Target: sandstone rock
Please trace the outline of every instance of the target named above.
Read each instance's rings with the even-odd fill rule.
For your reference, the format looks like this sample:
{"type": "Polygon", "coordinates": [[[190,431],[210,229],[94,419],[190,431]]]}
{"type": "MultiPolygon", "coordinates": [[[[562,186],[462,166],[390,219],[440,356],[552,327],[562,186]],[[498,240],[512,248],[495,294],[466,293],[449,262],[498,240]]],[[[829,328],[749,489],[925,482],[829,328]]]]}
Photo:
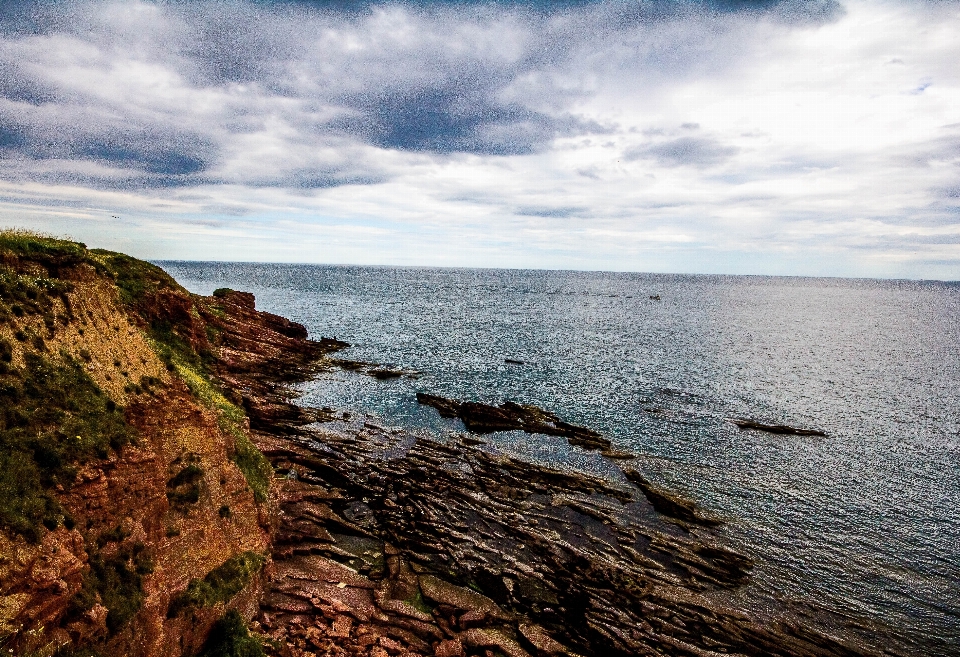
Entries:
{"type": "Polygon", "coordinates": [[[569,652],[567,648],[555,640],[541,627],[537,625],[528,623],[520,623],[519,630],[521,634],[535,649],[538,655],[551,656],[568,654],[569,652]]]}
{"type": "Polygon", "coordinates": [[[459,637],[464,644],[473,648],[494,648],[498,650],[508,657],[530,657],[528,653],[514,640],[510,638],[498,630],[488,629],[470,629],[461,633],[459,637]]]}
{"type": "Polygon", "coordinates": [[[337,637],[345,638],[350,636],[350,632],[354,621],[349,616],[338,616],[333,622],[331,628],[331,635],[337,637]]]}
{"type": "Polygon", "coordinates": [[[465,657],[466,654],[464,650],[463,644],[459,638],[455,638],[453,639],[445,640],[438,643],[434,650],[435,657],[465,657]]]}
{"type": "Polygon", "coordinates": [[[511,616],[505,612],[491,598],[467,588],[454,585],[432,575],[420,575],[419,579],[420,587],[425,597],[438,603],[446,604],[457,609],[478,613],[498,619],[507,619],[511,616]]]}

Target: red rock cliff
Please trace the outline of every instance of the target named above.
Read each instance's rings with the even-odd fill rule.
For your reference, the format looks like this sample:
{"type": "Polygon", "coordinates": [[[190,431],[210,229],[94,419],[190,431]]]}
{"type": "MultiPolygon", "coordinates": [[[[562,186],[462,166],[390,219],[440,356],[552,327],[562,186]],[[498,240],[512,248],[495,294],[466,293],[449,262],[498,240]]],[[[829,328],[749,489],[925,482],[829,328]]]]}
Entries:
{"type": "Polygon", "coordinates": [[[214,623],[230,608],[250,619],[258,605],[264,567],[268,568],[270,467],[249,441],[249,425],[235,395],[222,389],[216,372],[282,366],[281,350],[307,344],[304,327],[254,310],[252,296],[239,294],[206,298],[191,295],[156,267],[117,254],[87,250],[81,245],[16,233],[0,235],[0,387],[17,391],[14,398],[1,398],[0,441],[3,464],[20,463],[39,482],[18,487],[16,476],[0,478],[3,506],[0,517],[0,646],[5,653],[47,655],[85,647],[103,656],[165,657],[196,654],[214,623]],[[97,437],[65,434],[103,432],[93,419],[83,425],[85,403],[103,405],[100,415],[117,414],[118,432],[131,438],[101,445],[97,437]],[[73,377],[48,404],[39,399],[51,377],[73,377]],[[226,327],[225,306],[247,323],[226,327]],[[53,467],[43,459],[49,445],[60,464],[53,467]]]}

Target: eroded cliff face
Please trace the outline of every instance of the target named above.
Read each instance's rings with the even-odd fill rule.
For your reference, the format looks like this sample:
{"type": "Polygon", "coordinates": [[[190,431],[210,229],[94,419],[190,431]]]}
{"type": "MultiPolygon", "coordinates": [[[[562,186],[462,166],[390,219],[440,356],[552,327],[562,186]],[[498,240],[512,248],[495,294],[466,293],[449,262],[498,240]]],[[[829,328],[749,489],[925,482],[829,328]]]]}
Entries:
{"type": "Polygon", "coordinates": [[[221,392],[210,372],[218,351],[217,300],[191,296],[158,268],[117,254],[87,250],[80,244],[6,233],[0,237],[0,517],[0,650],[21,655],[81,654],[156,656],[192,655],[199,651],[213,624],[230,608],[250,619],[257,609],[269,541],[268,488],[272,470],[250,443],[244,413],[221,392]]]}

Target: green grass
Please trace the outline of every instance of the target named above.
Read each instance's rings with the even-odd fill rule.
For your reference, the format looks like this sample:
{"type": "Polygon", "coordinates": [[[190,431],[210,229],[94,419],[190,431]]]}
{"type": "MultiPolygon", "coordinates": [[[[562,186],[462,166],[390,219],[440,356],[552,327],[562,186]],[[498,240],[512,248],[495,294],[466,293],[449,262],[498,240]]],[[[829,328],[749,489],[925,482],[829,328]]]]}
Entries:
{"type": "Polygon", "coordinates": [[[64,266],[71,266],[89,261],[89,253],[83,243],[62,239],[23,229],[0,230],[0,251],[5,251],[19,257],[27,259],[56,270],[64,266]]]}
{"type": "Polygon", "coordinates": [[[236,610],[231,610],[214,625],[198,657],[266,657],[262,647],[258,640],[250,635],[242,618],[236,610]]]}
{"type": "Polygon", "coordinates": [[[59,297],[73,290],[73,285],[67,281],[54,278],[33,276],[16,272],[9,269],[0,269],[0,298],[3,302],[3,310],[6,316],[12,315],[18,318],[28,315],[40,315],[51,318],[50,312],[53,306],[53,297],[59,297]]]}
{"type": "Polygon", "coordinates": [[[265,561],[263,556],[255,552],[249,551],[235,556],[213,570],[202,580],[197,579],[191,580],[186,590],[175,597],[171,603],[168,613],[168,617],[175,617],[192,608],[210,607],[222,602],[227,602],[248,585],[255,574],[261,570],[265,561]]]}
{"type": "Polygon", "coordinates": [[[267,500],[273,473],[270,463],[249,439],[243,429],[245,415],[243,410],[228,400],[204,374],[193,365],[182,360],[178,354],[171,353],[170,361],[175,370],[191,391],[195,398],[208,408],[217,412],[219,427],[234,438],[234,448],[233,460],[243,474],[257,501],[262,502],[267,500]]]}
{"type": "Polygon", "coordinates": [[[175,280],[161,268],[152,264],[123,254],[101,249],[93,249],[89,251],[94,260],[104,267],[113,279],[120,291],[121,300],[128,305],[136,307],[144,301],[148,294],[164,289],[179,291],[188,294],[175,280]]]}
{"type": "Polygon", "coordinates": [[[270,483],[273,477],[273,469],[269,462],[244,433],[240,432],[234,434],[236,449],[233,460],[244,475],[254,495],[255,500],[259,502],[265,502],[268,498],[270,483]]]}
{"type": "Polygon", "coordinates": [[[107,543],[122,541],[126,536],[118,529],[101,535],[95,545],[88,545],[89,569],[84,577],[82,588],[72,599],[67,614],[67,619],[76,619],[91,609],[98,601],[108,609],[107,626],[111,634],[115,634],[127,624],[142,606],[144,599],[142,583],[143,576],[153,571],[153,564],[146,547],[141,543],[123,545],[111,556],[104,556],[101,550],[107,543]]]}
{"type": "MultiPolygon", "coordinates": [[[[92,459],[104,458],[137,438],[135,431],[124,419],[123,410],[104,394],[80,365],[66,354],[54,357],[28,351],[25,355],[26,366],[21,369],[8,368],[0,377],[0,526],[19,534],[31,541],[39,540],[42,527],[53,528],[69,520],[49,491],[57,485],[69,486],[73,481],[79,465],[92,459]]],[[[0,347],[0,363],[6,351],[0,347]]]]}

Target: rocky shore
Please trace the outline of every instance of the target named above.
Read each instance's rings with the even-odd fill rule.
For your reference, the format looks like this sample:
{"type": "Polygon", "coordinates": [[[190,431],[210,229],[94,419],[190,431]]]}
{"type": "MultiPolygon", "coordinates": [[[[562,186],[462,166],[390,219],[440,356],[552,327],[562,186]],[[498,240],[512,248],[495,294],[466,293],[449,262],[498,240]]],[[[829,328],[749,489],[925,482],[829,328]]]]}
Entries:
{"type": "MultiPolygon", "coordinates": [[[[317,367],[334,366],[323,355],[340,344],[299,340],[282,354],[282,367],[267,359],[252,367],[241,357],[244,341],[238,332],[237,345],[228,347],[220,375],[242,394],[256,444],[276,469],[273,563],[257,626],[271,641],[273,654],[294,657],[317,655],[502,655],[520,657],[527,655],[867,655],[794,619],[759,617],[737,608],[726,592],[743,585],[750,578],[751,560],[725,546],[711,528],[717,521],[704,515],[693,503],[656,488],[629,469],[623,486],[575,472],[563,472],[489,453],[473,438],[442,442],[367,423],[323,424],[333,413],[295,406],[286,383],[314,375],[317,367]]],[[[418,399],[477,432],[517,429],[566,436],[572,444],[607,450],[610,444],[592,430],[567,424],[544,410],[510,403],[497,407],[422,395],[418,399]]],[[[233,327],[254,321],[250,305],[225,305],[233,327]]]]}
{"type": "Polygon", "coordinates": [[[494,453],[478,435],[502,430],[564,437],[576,449],[594,450],[618,463],[629,459],[595,430],[567,423],[548,409],[507,401],[497,406],[421,393],[417,401],[462,421],[466,431],[451,440],[425,438],[339,411],[298,406],[292,386],[330,368],[350,369],[381,380],[417,374],[336,357],[347,344],[333,339],[311,340],[302,324],[256,309],[254,295],[221,288],[208,298],[190,294],[159,268],[134,258],[23,232],[0,233],[0,651],[25,657],[224,657],[314,657],[319,655],[473,657],[680,655],[850,656],[871,654],[856,645],[818,631],[800,615],[746,609],[736,594],[751,578],[753,561],[725,544],[717,519],[682,497],[657,487],[628,465],[619,480],[557,470],[494,453]]]}

